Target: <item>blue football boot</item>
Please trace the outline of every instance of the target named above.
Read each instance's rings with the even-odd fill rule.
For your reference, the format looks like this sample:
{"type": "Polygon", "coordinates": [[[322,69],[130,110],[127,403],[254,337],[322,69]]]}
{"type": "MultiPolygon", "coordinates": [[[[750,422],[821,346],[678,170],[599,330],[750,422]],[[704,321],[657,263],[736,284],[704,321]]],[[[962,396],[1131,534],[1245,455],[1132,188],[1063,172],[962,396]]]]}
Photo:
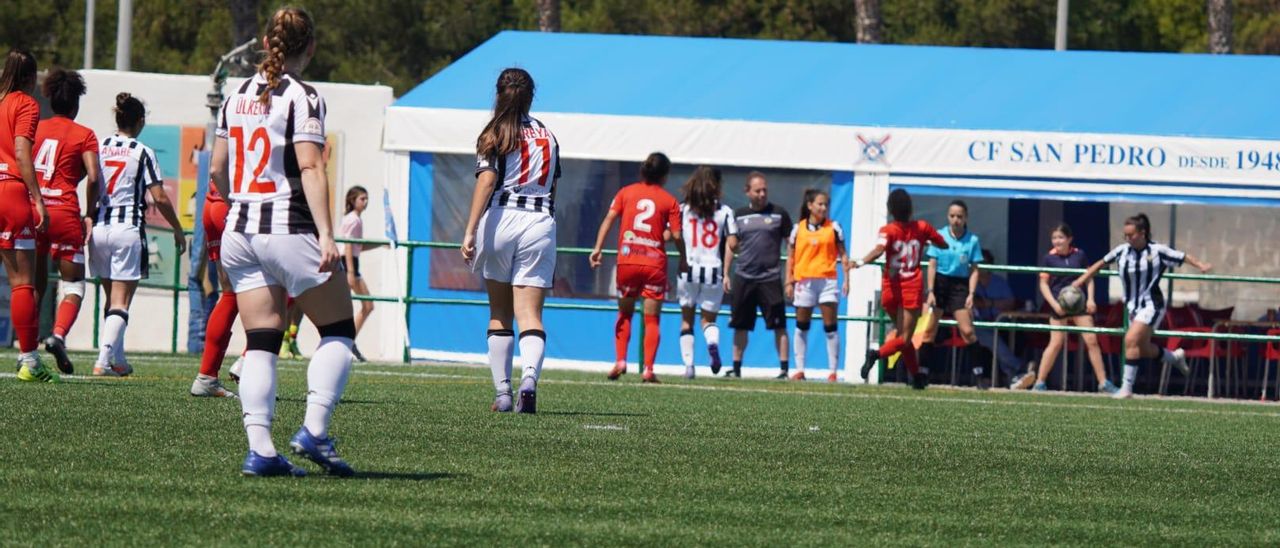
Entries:
{"type": "Polygon", "coordinates": [[[331,475],[342,477],[349,477],[354,475],[355,471],[344,461],[338,455],[334,445],[336,440],[331,437],[321,439],[314,436],[303,426],[289,442],[294,454],[303,456],[320,466],[331,475]]]}
{"type": "Polygon", "coordinates": [[[281,455],[269,458],[262,456],[251,450],[248,453],[242,466],[242,475],[252,477],[261,477],[284,476],[301,477],[306,475],[306,471],[293,465],[288,459],[281,455]]]}

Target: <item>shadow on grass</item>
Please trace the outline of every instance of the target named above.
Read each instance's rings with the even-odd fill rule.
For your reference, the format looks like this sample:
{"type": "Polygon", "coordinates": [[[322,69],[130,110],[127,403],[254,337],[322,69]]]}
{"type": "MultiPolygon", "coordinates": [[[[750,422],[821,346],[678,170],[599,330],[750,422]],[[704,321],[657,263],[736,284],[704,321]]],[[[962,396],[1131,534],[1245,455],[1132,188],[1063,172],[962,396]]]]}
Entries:
{"type": "Polygon", "coordinates": [[[563,416],[605,417],[648,417],[652,415],[646,413],[607,412],[575,411],[540,411],[537,413],[542,415],[563,416]]]}
{"type": "Polygon", "coordinates": [[[451,479],[463,479],[471,477],[467,474],[458,474],[445,472],[429,473],[380,472],[370,472],[360,471],[351,479],[360,480],[389,480],[412,481],[433,481],[451,479]]]}
{"type": "MultiPolygon", "coordinates": [[[[352,400],[344,398],[339,403],[342,405],[380,405],[388,403],[384,401],[364,400],[352,400]]],[[[277,396],[276,401],[278,402],[307,403],[306,398],[286,397],[281,397],[277,396]]]]}

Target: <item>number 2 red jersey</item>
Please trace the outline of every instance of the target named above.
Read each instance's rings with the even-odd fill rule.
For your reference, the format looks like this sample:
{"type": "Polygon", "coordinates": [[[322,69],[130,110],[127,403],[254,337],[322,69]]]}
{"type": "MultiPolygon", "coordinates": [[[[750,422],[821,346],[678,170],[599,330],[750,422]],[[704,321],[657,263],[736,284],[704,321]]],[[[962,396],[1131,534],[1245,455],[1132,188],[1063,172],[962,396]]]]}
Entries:
{"type": "Polygon", "coordinates": [[[901,281],[910,281],[918,278],[920,274],[920,260],[926,243],[932,243],[939,246],[947,245],[941,235],[926,221],[917,219],[906,222],[894,221],[880,228],[878,244],[884,246],[886,267],[882,269],[883,276],[886,280],[895,278],[901,281]]]}
{"type": "Polygon", "coordinates": [[[288,74],[280,75],[278,86],[270,93],[266,104],[259,101],[260,94],[267,89],[267,80],[260,72],[245,82],[223,102],[216,136],[228,139],[230,195],[226,197],[231,204],[227,229],[246,234],[276,234],[317,233],[313,217],[304,194],[294,144],[302,142],[314,143],[324,149],[326,104],[314,88],[288,74]]]}
{"type": "Polygon", "coordinates": [[[619,233],[618,265],[631,264],[650,266],[665,270],[667,266],[663,233],[665,229],[677,234],[681,228],[681,216],[679,202],[660,185],[637,182],[622,188],[611,203],[610,210],[620,215],[621,221],[619,233]]]}
{"type": "Polygon", "coordinates": [[[38,127],[35,148],[34,165],[42,196],[48,209],[62,209],[75,212],[79,211],[77,188],[79,181],[85,177],[86,172],[83,157],[84,152],[99,152],[99,145],[93,131],[60,114],[44,121],[38,127]]]}

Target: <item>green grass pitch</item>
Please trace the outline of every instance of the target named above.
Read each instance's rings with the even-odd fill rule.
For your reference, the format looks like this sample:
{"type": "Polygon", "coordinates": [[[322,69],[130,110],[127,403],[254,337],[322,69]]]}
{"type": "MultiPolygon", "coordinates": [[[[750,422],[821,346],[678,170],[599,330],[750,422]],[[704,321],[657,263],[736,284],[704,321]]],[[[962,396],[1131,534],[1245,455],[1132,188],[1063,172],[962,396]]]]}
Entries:
{"type": "MultiPolygon", "coordinates": [[[[1280,409],[1273,405],[1144,399],[1120,402],[1098,397],[1019,394],[938,388],[916,393],[899,386],[859,387],[756,381],[666,379],[662,386],[641,385],[634,373],[612,383],[595,374],[547,371],[536,417],[490,413],[491,387],[487,370],[472,367],[358,365],[333,425],[341,453],[362,475],[346,480],[325,477],[308,461],[306,479],[248,479],[238,475],[245,448],[237,401],[192,398],[186,394],[198,362],[190,356],[142,355],[132,358],[138,373],[127,379],[72,378],[57,386],[19,383],[8,368],[0,378],[0,543],[6,546],[248,544],[295,545],[860,545],[867,544],[1276,545],[1280,540],[1280,409]]],[[[282,361],[275,439],[281,449],[302,419],[305,385],[303,362],[282,361]]],[[[14,364],[13,351],[5,351],[0,362],[14,364]]],[[[93,358],[77,354],[83,372],[93,358]]]]}

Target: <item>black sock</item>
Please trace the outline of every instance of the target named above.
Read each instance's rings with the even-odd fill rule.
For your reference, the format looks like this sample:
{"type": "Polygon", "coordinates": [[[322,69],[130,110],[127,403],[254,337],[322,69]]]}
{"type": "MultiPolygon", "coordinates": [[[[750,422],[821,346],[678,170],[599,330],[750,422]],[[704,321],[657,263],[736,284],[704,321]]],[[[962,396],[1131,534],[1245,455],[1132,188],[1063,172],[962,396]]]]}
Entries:
{"type": "Polygon", "coordinates": [[[783,373],[785,373],[789,371],[789,360],[780,360],[780,368],[783,373]]]}
{"type": "Polygon", "coordinates": [[[927,367],[932,361],[934,353],[934,342],[924,342],[917,351],[917,357],[918,365],[927,371],[927,367]]]}
{"type": "Polygon", "coordinates": [[[742,367],[742,360],[733,360],[733,374],[736,376],[740,376],[740,372],[742,367]]]}

